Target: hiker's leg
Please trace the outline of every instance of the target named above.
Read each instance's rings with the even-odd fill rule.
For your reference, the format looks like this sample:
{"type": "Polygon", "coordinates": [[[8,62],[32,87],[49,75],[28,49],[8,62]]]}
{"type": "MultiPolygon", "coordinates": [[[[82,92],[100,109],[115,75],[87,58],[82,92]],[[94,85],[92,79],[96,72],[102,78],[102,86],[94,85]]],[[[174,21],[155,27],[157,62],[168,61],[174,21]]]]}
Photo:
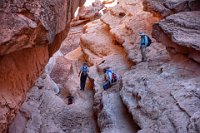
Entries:
{"type": "Polygon", "coordinates": [[[142,61],[146,61],[146,48],[144,47],[142,47],[140,48],[142,57],[142,61]]]}
{"type": "Polygon", "coordinates": [[[142,59],[143,62],[143,48],[141,46],[140,48],[142,59]]]}
{"type": "Polygon", "coordinates": [[[82,79],[82,75],[80,78],[80,87],[81,89],[79,90],[82,90],[82,85],[83,87],[82,83],[83,85],[82,81],[83,83],[82,79]]]}
{"type": "Polygon", "coordinates": [[[81,75],[80,80],[80,86],[81,90],[84,90],[84,77],[85,76],[81,75]]]}
{"type": "Polygon", "coordinates": [[[144,61],[147,61],[146,52],[146,47],[143,48],[144,54],[144,61]]]}
{"type": "Polygon", "coordinates": [[[85,76],[82,75],[81,78],[81,90],[84,90],[86,82],[87,75],[85,76]]]}

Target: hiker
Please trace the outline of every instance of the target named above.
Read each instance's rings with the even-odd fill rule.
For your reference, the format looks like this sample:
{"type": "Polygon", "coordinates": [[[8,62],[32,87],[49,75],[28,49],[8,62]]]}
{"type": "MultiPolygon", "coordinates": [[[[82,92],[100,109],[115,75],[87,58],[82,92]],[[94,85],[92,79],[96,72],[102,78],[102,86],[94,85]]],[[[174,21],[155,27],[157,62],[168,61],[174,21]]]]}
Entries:
{"type": "Polygon", "coordinates": [[[111,69],[110,68],[109,66],[106,70],[105,68],[105,72],[104,70],[105,74],[106,77],[105,77],[108,82],[109,80],[110,85],[112,82],[112,73],[113,73],[111,69]]]}
{"type": "Polygon", "coordinates": [[[109,88],[110,88],[111,85],[116,82],[121,78],[119,77],[118,77],[116,73],[115,73],[109,68],[108,68],[104,70],[105,76],[105,80],[106,80],[103,85],[103,89],[106,90],[109,88]]]}
{"type": "Polygon", "coordinates": [[[78,76],[80,77],[80,87],[81,89],[79,90],[84,90],[85,88],[86,81],[88,74],[89,70],[87,64],[85,63],[84,62],[81,68],[78,76]],[[81,78],[80,76],[81,74],[81,78]]]}
{"type": "Polygon", "coordinates": [[[106,90],[110,88],[112,81],[112,74],[113,72],[109,69],[111,68],[107,68],[105,69],[104,70],[105,78],[105,82],[103,84],[103,89],[106,90]]]}
{"type": "Polygon", "coordinates": [[[146,52],[146,47],[150,46],[151,42],[151,40],[148,36],[141,32],[138,34],[141,36],[140,43],[140,47],[142,58],[142,62],[146,62],[147,61],[146,52]]]}

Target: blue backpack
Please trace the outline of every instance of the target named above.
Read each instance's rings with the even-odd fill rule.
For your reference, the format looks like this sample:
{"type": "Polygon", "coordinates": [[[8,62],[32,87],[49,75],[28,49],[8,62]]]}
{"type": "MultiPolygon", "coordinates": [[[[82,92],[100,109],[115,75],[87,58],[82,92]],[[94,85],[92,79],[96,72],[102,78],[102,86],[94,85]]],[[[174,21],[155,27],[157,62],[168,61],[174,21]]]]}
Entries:
{"type": "Polygon", "coordinates": [[[146,47],[150,46],[151,42],[152,43],[151,39],[147,36],[146,35],[148,42],[146,46],[148,46],[146,47]]]}

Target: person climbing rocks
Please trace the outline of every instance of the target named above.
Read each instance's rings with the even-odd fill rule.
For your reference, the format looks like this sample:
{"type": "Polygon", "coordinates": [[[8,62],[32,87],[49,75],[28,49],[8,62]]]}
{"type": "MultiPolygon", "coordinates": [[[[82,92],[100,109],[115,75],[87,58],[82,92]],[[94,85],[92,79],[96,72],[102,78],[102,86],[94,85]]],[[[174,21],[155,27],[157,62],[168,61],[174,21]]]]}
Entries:
{"type": "Polygon", "coordinates": [[[80,77],[80,87],[81,89],[79,90],[84,90],[85,88],[86,81],[88,74],[89,70],[87,64],[88,63],[83,63],[82,67],[81,68],[78,76],[80,77]],[[80,76],[81,74],[81,78],[80,76]]]}
{"type": "Polygon", "coordinates": [[[139,34],[141,38],[140,39],[140,47],[142,58],[142,62],[146,62],[147,60],[146,53],[146,49],[149,45],[150,47],[151,41],[151,39],[146,35],[142,32],[139,33],[139,34]]]}
{"type": "Polygon", "coordinates": [[[111,67],[109,67],[105,69],[105,79],[109,81],[111,85],[112,81],[112,77],[113,71],[109,68],[111,67]]]}
{"type": "Polygon", "coordinates": [[[104,69],[105,81],[103,84],[103,89],[106,90],[109,88],[110,88],[110,87],[112,83],[112,77],[113,73],[111,69],[110,68],[109,66],[108,68],[106,68],[104,69]]]}

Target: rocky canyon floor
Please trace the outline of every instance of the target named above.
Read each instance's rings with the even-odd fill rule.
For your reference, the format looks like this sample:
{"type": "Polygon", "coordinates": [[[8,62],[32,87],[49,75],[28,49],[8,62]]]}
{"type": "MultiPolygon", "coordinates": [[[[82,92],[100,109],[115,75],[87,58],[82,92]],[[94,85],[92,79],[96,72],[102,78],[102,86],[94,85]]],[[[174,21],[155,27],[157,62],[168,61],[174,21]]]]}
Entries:
{"type": "Polygon", "coordinates": [[[42,75],[38,79],[28,93],[26,99],[9,128],[9,133],[107,133],[200,133],[200,66],[197,60],[188,57],[183,54],[171,54],[166,48],[162,41],[160,43],[153,39],[151,35],[153,23],[159,22],[161,18],[153,16],[151,13],[143,10],[143,2],[139,0],[119,0],[117,4],[108,10],[104,15],[97,19],[84,22],[86,24],[79,24],[77,19],[71,27],[67,37],[63,42],[60,48],[49,61],[42,75]],[[146,33],[152,38],[152,42],[151,46],[147,48],[147,56],[148,60],[145,62],[141,62],[141,57],[139,45],[140,36],[137,34],[141,31],[146,33]],[[121,78],[107,90],[103,90],[104,77],[103,68],[109,67],[121,78]],[[78,75],[81,66],[83,62],[89,63],[89,77],[87,80],[86,89],[81,91],[79,85],[80,83],[78,75]],[[72,104],[68,104],[70,95],[72,98],[72,104]]]}

